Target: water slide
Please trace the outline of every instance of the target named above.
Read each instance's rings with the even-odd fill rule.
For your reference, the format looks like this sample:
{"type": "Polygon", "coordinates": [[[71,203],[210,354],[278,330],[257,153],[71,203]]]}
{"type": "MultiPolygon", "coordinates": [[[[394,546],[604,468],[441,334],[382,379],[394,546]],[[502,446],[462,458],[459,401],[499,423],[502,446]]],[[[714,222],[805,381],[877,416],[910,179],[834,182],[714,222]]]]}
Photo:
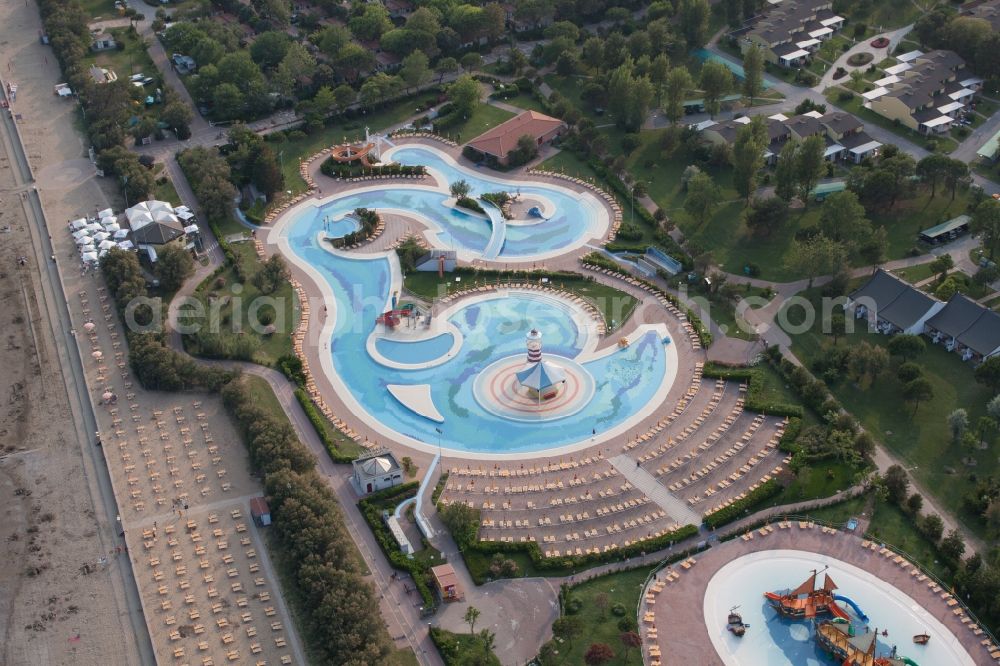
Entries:
{"type": "Polygon", "coordinates": [[[908,657],[902,656],[903,657],[898,657],[908,666],[920,666],[916,662],[909,658],[908,657]]]}
{"type": "Polygon", "coordinates": [[[854,601],[849,598],[834,594],[834,600],[845,603],[853,609],[855,613],[863,622],[868,623],[869,619],[868,617],[854,601]]]}
{"type": "Polygon", "coordinates": [[[483,258],[487,260],[496,260],[502,249],[506,238],[506,220],[498,206],[487,200],[480,200],[481,205],[488,216],[492,226],[492,232],[490,240],[483,252],[483,258]]]}

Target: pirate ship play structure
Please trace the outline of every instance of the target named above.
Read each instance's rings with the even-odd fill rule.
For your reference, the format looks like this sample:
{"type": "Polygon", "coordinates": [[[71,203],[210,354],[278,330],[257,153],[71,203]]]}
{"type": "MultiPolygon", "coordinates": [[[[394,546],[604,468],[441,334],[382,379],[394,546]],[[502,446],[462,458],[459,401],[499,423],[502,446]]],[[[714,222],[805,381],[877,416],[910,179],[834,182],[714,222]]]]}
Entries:
{"type": "Polygon", "coordinates": [[[838,606],[835,599],[834,591],[838,589],[829,574],[824,574],[824,581],[822,586],[817,589],[816,584],[819,573],[824,573],[813,569],[810,577],[796,588],[785,593],[771,592],[766,592],[765,596],[770,602],[772,607],[782,616],[795,619],[810,619],[820,615],[830,614],[837,618],[849,620],[847,612],[838,606]]]}

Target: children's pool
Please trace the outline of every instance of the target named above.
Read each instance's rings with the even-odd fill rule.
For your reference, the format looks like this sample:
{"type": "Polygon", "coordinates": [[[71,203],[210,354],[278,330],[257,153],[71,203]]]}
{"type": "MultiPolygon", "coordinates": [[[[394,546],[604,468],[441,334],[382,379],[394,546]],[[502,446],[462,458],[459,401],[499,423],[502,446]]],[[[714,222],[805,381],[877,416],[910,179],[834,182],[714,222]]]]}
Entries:
{"type": "MultiPolygon", "coordinates": [[[[783,591],[796,586],[809,577],[812,570],[829,566],[828,572],[838,586],[837,594],[851,599],[869,617],[872,630],[878,629],[877,655],[884,656],[896,645],[900,656],[909,658],[919,666],[970,666],[975,663],[953,634],[911,598],[895,587],[859,568],[837,559],[813,553],[793,550],[773,550],[753,553],[740,557],[721,568],[709,582],[704,598],[704,616],[711,640],[722,661],[728,666],[830,666],[835,663],[814,645],[814,621],[793,621],[780,617],[763,596],[765,591],[783,591]],[[750,625],[743,638],[737,638],[726,630],[726,619],[730,608],[737,605],[745,623],[750,625]],[[932,638],[926,646],[912,643],[912,636],[926,631],[932,638]]],[[[856,620],[857,616],[847,603],[839,603],[856,620]]],[[[664,649],[669,651],[669,641],[664,641],[664,649]]]]}

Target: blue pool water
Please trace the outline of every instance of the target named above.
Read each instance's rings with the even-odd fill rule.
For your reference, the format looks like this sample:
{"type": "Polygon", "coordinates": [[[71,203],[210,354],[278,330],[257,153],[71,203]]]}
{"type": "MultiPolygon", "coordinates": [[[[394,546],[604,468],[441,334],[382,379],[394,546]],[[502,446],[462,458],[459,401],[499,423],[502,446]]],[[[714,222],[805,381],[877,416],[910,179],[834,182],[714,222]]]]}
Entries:
{"type": "MultiPolygon", "coordinates": [[[[708,584],[704,598],[705,621],[714,646],[726,666],[833,666],[836,662],[823,654],[814,641],[815,625],[814,620],[792,620],[781,617],[763,598],[764,591],[783,591],[806,580],[812,570],[829,566],[828,572],[839,587],[837,593],[852,599],[869,618],[871,627],[887,631],[889,636],[878,636],[877,653],[884,656],[896,644],[900,653],[921,666],[944,664],[959,666],[972,665],[972,661],[958,640],[935,618],[897,588],[852,565],[828,556],[791,550],[759,551],[736,559],[720,569],[708,584]],[[726,631],[725,622],[729,607],[738,606],[744,622],[750,625],[744,637],[738,638],[726,631]],[[934,637],[927,646],[914,645],[912,636],[926,631],[934,637]]],[[[847,603],[839,602],[840,606],[848,612],[858,632],[863,634],[865,625],[847,603]]],[[[669,639],[663,647],[669,650],[669,639]]]]}
{"type": "Polygon", "coordinates": [[[430,362],[446,354],[454,344],[454,336],[449,333],[444,333],[432,338],[412,342],[393,340],[381,338],[377,339],[375,345],[378,352],[387,359],[396,363],[415,364],[430,362]]]}
{"type": "MultiPolygon", "coordinates": [[[[336,303],[334,332],[329,347],[335,370],[349,392],[367,413],[357,416],[372,419],[397,432],[435,446],[438,442],[437,426],[442,428],[441,444],[459,450],[499,453],[535,451],[587,440],[594,429],[600,432],[620,423],[650,403],[666,375],[666,352],[658,335],[652,332],[637,339],[629,347],[583,365],[597,379],[596,394],[583,410],[574,415],[548,422],[545,428],[492,415],[478,404],[472,392],[474,375],[499,358],[524,353],[524,335],[533,326],[543,332],[546,353],[575,357],[586,343],[586,335],[573,319],[574,312],[560,301],[537,294],[516,294],[473,303],[454,312],[449,320],[463,335],[463,344],[455,356],[435,367],[418,370],[395,370],[377,364],[365,347],[378,315],[387,307],[391,285],[390,265],[387,258],[356,258],[333,254],[318,246],[309,219],[295,220],[287,233],[291,251],[313,266],[331,286],[336,303]],[[410,411],[389,394],[386,384],[429,384],[434,404],[445,419],[441,426],[410,411]]],[[[431,355],[434,349],[423,349],[418,353],[431,355]]]]}
{"type": "MultiPolygon", "coordinates": [[[[440,157],[437,153],[418,147],[403,147],[392,152],[390,159],[408,165],[424,165],[442,174],[447,184],[463,179],[470,184],[472,196],[498,191],[519,192],[524,196],[539,195],[551,201],[556,209],[553,216],[541,224],[526,226],[508,226],[506,241],[499,257],[522,257],[554,251],[568,246],[582,238],[593,235],[597,218],[603,212],[599,203],[592,197],[576,196],[562,189],[544,185],[513,184],[462,168],[458,168],[440,157]]],[[[489,241],[491,230],[487,221],[462,214],[447,215],[439,204],[447,197],[443,193],[426,198],[418,194],[415,200],[423,205],[421,212],[434,221],[439,221],[459,246],[481,252],[489,241]],[[452,229],[457,222],[456,217],[462,220],[461,229],[452,229]],[[426,215],[428,209],[436,205],[440,210],[431,210],[431,215],[426,215]]]]}

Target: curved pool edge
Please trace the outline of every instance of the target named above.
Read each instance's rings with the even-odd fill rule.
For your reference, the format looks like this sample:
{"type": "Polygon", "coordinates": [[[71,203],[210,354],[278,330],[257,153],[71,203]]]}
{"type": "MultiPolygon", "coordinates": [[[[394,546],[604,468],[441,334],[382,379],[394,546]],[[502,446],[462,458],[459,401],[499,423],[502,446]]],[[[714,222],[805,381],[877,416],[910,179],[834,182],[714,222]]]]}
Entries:
{"type": "Polygon", "coordinates": [[[430,328],[426,334],[410,339],[399,339],[387,337],[376,328],[370,333],[366,342],[366,348],[370,356],[379,364],[385,367],[397,370],[421,370],[435,367],[444,363],[459,351],[464,342],[464,337],[459,329],[449,322],[444,321],[445,330],[430,328]],[[416,363],[405,363],[393,360],[388,358],[378,350],[377,345],[378,340],[388,340],[404,344],[424,342],[445,334],[451,334],[453,341],[452,346],[444,353],[430,360],[416,363]]]}
{"type": "MultiPolygon", "coordinates": [[[[777,548],[747,553],[729,561],[715,571],[705,586],[705,592],[701,604],[706,629],[714,626],[721,628],[717,631],[707,631],[713,650],[726,666],[742,666],[746,663],[733,653],[726,640],[729,636],[720,620],[717,588],[722,587],[735,575],[744,575],[747,566],[761,561],[779,558],[796,558],[802,560],[803,564],[815,567],[818,558],[822,558],[824,564],[832,562],[846,575],[860,580],[882,594],[891,598],[893,604],[909,609],[911,615],[919,615],[923,625],[934,633],[939,642],[947,639],[948,649],[960,658],[953,666],[973,666],[977,663],[966,647],[954,633],[906,592],[856,565],[832,555],[803,550],[784,548],[777,548]]],[[[781,589],[797,584],[797,580],[761,582],[765,589],[781,589]]],[[[935,666],[929,662],[923,663],[918,657],[915,661],[923,666],[935,666]]],[[[766,663],[767,655],[751,664],[766,663]]],[[[911,651],[908,656],[921,656],[911,651]]],[[[873,622],[878,623],[878,617],[873,617],[873,622]]],[[[901,648],[901,653],[906,654],[906,650],[901,648]]],[[[726,602],[721,607],[728,607],[726,602]]]]}

